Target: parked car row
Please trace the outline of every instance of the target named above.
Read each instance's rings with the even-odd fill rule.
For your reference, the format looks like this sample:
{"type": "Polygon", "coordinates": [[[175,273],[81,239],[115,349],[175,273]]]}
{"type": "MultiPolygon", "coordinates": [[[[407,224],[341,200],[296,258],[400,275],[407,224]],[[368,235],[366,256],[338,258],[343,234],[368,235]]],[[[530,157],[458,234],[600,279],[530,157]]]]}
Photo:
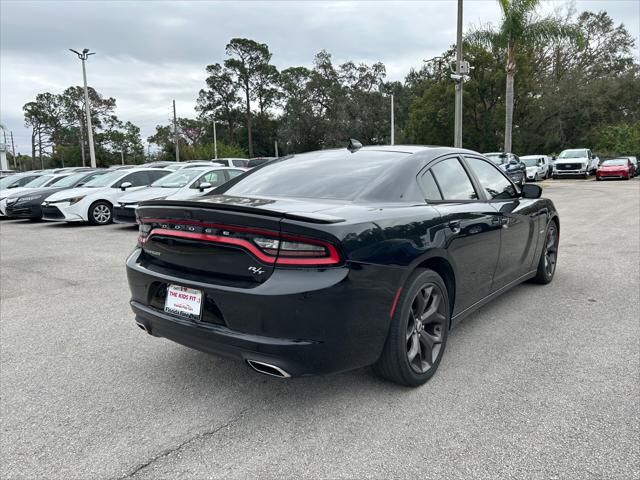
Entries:
{"type": "Polygon", "coordinates": [[[125,223],[135,223],[135,208],[139,201],[162,198],[180,198],[203,195],[246,171],[246,168],[223,166],[220,162],[200,161],[196,162],[180,162],[177,167],[171,163],[167,165],[154,163],[150,166],[118,166],[106,169],[94,170],[84,168],[64,171],[27,172],[0,179],[0,216],[70,222],[87,222],[94,225],[102,225],[117,221],[125,223]]]}
{"type": "Polygon", "coordinates": [[[512,153],[495,152],[483,154],[498,165],[517,185],[522,186],[526,181],[531,182],[541,181],[550,178],[581,177],[586,179],[592,174],[596,174],[596,180],[607,178],[620,178],[629,179],[640,174],[640,169],[636,156],[621,157],[607,160],[602,160],[589,149],[583,148],[563,150],[556,158],[545,155],[528,155],[520,157],[512,153]]]}

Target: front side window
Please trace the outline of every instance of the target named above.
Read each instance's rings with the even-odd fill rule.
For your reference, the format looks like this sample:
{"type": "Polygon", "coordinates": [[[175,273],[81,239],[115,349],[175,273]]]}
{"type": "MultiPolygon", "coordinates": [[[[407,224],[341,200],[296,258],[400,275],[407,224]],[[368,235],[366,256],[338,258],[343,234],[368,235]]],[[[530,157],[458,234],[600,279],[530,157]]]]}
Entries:
{"type": "Polygon", "coordinates": [[[461,201],[476,200],[478,196],[468,175],[457,158],[449,158],[434,165],[431,169],[431,171],[442,194],[443,200],[461,201]]]}
{"type": "Polygon", "coordinates": [[[474,173],[489,199],[511,199],[517,197],[517,193],[512,183],[495,167],[486,161],[472,157],[466,157],[467,162],[474,173]]]}
{"type": "Polygon", "coordinates": [[[232,179],[246,172],[242,170],[227,170],[227,173],[230,179],[232,179]]]}
{"type": "Polygon", "coordinates": [[[116,186],[118,187],[127,182],[131,183],[131,186],[134,187],[140,186],[149,185],[150,181],[148,173],[144,171],[140,171],[142,172],[137,172],[131,173],[122,179],[116,186]]]}
{"type": "Polygon", "coordinates": [[[196,169],[191,169],[185,168],[173,173],[171,173],[156,181],[152,185],[153,187],[170,188],[181,188],[185,186],[200,174],[202,170],[196,169]]]}
{"type": "Polygon", "coordinates": [[[204,183],[210,183],[214,187],[221,185],[226,182],[225,181],[224,173],[222,170],[212,171],[208,172],[200,177],[197,182],[194,183],[191,188],[199,188],[200,185],[204,183]]]}

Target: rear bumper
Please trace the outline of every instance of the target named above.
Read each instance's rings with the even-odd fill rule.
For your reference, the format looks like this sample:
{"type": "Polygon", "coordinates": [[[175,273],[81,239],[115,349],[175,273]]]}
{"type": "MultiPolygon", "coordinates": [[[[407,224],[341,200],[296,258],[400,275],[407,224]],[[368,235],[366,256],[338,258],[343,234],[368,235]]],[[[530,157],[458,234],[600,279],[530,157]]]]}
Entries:
{"type": "Polygon", "coordinates": [[[114,223],[136,224],[135,208],[127,207],[117,206],[113,208],[113,219],[114,223]]]}
{"type": "Polygon", "coordinates": [[[205,352],[234,358],[242,361],[253,360],[277,366],[292,376],[299,376],[330,373],[348,370],[372,364],[378,359],[385,342],[390,322],[389,313],[403,269],[359,264],[357,268],[307,269],[276,270],[266,282],[253,288],[237,288],[189,281],[147,269],[139,263],[141,251],[136,248],[127,261],[127,275],[132,294],[131,307],[138,322],[150,333],[205,352]],[[201,321],[190,321],[164,313],[156,295],[158,291],[173,283],[202,291],[204,295],[204,311],[201,321]]]}

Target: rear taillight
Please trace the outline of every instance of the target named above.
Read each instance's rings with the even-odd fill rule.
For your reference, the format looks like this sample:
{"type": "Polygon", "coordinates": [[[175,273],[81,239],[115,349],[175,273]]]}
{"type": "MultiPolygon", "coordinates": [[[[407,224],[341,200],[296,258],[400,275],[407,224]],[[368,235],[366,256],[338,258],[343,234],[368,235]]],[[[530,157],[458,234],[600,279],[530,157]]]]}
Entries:
{"type": "Polygon", "coordinates": [[[143,223],[138,220],[139,232],[138,238],[137,242],[139,247],[143,246],[152,228],[152,224],[148,223],[143,223]]]}
{"type": "Polygon", "coordinates": [[[248,251],[259,260],[266,264],[289,266],[329,266],[341,264],[342,260],[335,246],[329,242],[313,238],[295,236],[267,230],[261,230],[244,227],[201,223],[192,221],[172,220],[146,219],[139,222],[138,246],[142,247],[148,239],[156,235],[160,236],[189,239],[239,247],[248,251]]]}

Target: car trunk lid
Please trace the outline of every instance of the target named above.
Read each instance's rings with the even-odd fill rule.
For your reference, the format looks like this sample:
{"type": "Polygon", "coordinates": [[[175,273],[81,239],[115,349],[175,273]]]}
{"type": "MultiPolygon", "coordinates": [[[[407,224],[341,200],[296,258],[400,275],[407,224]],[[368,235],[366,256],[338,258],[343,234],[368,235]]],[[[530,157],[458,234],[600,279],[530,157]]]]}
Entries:
{"type": "MultiPolygon", "coordinates": [[[[160,200],[145,202],[136,211],[141,228],[140,244],[143,252],[143,260],[147,265],[167,269],[177,274],[184,273],[203,276],[213,282],[224,282],[241,286],[256,286],[266,281],[272,274],[278,263],[285,265],[292,263],[291,259],[285,259],[283,249],[293,246],[301,251],[292,252],[300,258],[294,257],[293,263],[313,265],[313,253],[325,249],[326,257],[335,260],[338,251],[323,240],[294,238],[281,232],[281,220],[287,218],[304,221],[311,224],[335,223],[345,220],[320,212],[328,206],[302,201],[241,197],[217,196],[195,201],[176,201],[160,200]]],[[[326,264],[329,260],[319,258],[319,264],[326,264]]]]}

